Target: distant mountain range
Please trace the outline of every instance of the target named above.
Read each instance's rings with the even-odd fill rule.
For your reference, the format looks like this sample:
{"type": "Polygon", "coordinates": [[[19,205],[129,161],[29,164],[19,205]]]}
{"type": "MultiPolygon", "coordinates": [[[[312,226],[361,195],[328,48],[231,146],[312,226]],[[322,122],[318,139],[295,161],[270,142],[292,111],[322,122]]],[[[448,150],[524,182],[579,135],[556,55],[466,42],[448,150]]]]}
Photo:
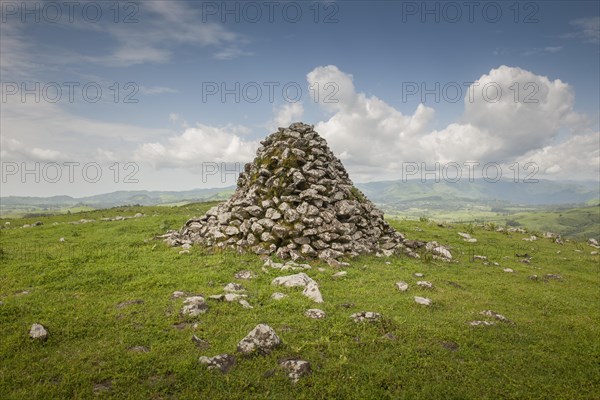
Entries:
{"type": "MultiPolygon", "coordinates": [[[[598,204],[600,200],[599,182],[589,181],[560,181],[540,180],[536,183],[527,183],[508,181],[488,182],[482,179],[472,181],[461,181],[456,183],[410,180],[406,182],[398,181],[387,181],[355,184],[371,200],[388,210],[400,211],[412,208],[443,209],[461,209],[476,205],[500,208],[513,206],[564,205],[598,204]]],[[[198,189],[183,191],[121,191],[79,198],[67,196],[39,197],[28,197],[16,196],[0,197],[0,212],[5,216],[17,213],[56,212],[71,208],[90,208],[99,209],[125,205],[154,205],[204,201],[219,201],[227,199],[236,188],[232,186],[224,188],[198,189]]]]}
{"type": "Polygon", "coordinates": [[[525,206],[570,205],[600,203],[600,188],[598,182],[588,181],[560,181],[540,180],[535,183],[527,183],[504,180],[496,182],[489,182],[483,179],[476,179],[471,182],[467,180],[454,183],[442,181],[438,182],[430,181],[422,182],[418,180],[374,182],[357,185],[372,201],[388,208],[400,211],[406,209],[415,207],[436,208],[445,209],[476,205],[484,205],[492,207],[525,206]]]}

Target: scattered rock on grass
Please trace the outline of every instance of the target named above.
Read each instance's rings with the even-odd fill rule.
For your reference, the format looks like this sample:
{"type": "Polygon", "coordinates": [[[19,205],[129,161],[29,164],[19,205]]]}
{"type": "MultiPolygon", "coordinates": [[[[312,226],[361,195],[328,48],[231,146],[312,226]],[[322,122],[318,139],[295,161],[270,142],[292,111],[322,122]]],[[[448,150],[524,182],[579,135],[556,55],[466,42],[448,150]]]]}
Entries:
{"type": "Polygon", "coordinates": [[[295,384],[301,377],[311,373],[311,364],[307,361],[299,359],[288,359],[286,360],[280,361],[279,365],[288,372],[288,377],[292,380],[295,384]]]}
{"type": "Polygon", "coordinates": [[[44,326],[38,323],[34,323],[31,327],[29,333],[30,338],[34,339],[35,340],[45,341],[48,337],[48,332],[44,326]]]}
{"type": "Polygon", "coordinates": [[[185,298],[183,307],[181,311],[182,315],[186,315],[194,317],[199,315],[205,313],[208,308],[204,298],[201,296],[193,296],[185,298]]]}
{"type": "Polygon", "coordinates": [[[235,274],[235,278],[238,279],[247,280],[255,278],[256,276],[254,273],[254,272],[247,270],[243,270],[241,271],[240,271],[235,274]]]}
{"type": "Polygon", "coordinates": [[[266,354],[281,344],[281,340],[270,326],[265,324],[259,324],[245,337],[238,343],[237,348],[238,351],[244,354],[249,354],[255,352],[262,354],[266,354]]]}
{"type": "Polygon", "coordinates": [[[307,285],[310,281],[314,281],[307,274],[303,273],[299,273],[293,275],[283,276],[275,278],[271,283],[273,285],[281,285],[287,287],[303,287],[307,285]]]}
{"type": "Polygon", "coordinates": [[[512,322],[509,319],[502,315],[491,310],[487,310],[483,311],[479,314],[494,318],[499,321],[508,323],[512,322]]]}
{"type": "Polygon", "coordinates": [[[514,273],[514,270],[510,268],[504,268],[503,271],[507,273],[514,273]]]}
{"type": "Polygon", "coordinates": [[[276,300],[280,300],[286,297],[287,297],[287,295],[283,293],[280,292],[276,292],[271,295],[272,300],[273,299],[276,300]]]}
{"type": "Polygon", "coordinates": [[[241,300],[240,299],[238,303],[244,308],[247,309],[253,309],[254,307],[248,303],[249,302],[244,299],[241,300]]]}
{"type": "Polygon", "coordinates": [[[409,287],[408,283],[407,283],[403,281],[398,281],[400,282],[396,282],[396,286],[399,291],[403,292],[407,291],[409,287]]]}
{"type": "Polygon", "coordinates": [[[417,285],[424,288],[429,288],[429,289],[433,288],[433,284],[431,282],[425,281],[417,281],[417,285]]]}
{"type": "Polygon", "coordinates": [[[377,321],[382,318],[382,315],[376,312],[364,311],[363,312],[355,313],[350,316],[355,322],[373,322],[377,321]]]}
{"type": "Polygon", "coordinates": [[[147,353],[150,351],[147,347],[143,346],[134,346],[127,349],[130,351],[140,353],[147,353]]]}
{"type": "Polygon", "coordinates": [[[495,325],[495,322],[491,321],[473,320],[475,321],[470,321],[469,324],[471,326],[490,326],[495,325]]]}
{"type": "Polygon", "coordinates": [[[317,283],[314,281],[308,283],[305,287],[302,294],[311,299],[317,303],[323,303],[324,301],[323,299],[317,283]]]}
{"type": "Polygon", "coordinates": [[[306,316],[313,319],[323,319],[326,317],[326,313],[323,311],[319,309],[308,309],[307,311],[306,309],[305,316],[306,316]]]}
{"type": "Polygon", "coordinates": [[[195,346],[201,349],[205,349],[210,347],[210,346],[209,342],[195,335],[193,335],[191,339],[195,346]]]}
{"type": "Polygon", "coordinates": [[[429,306],[432,304],[432,300],[428,298],[417,296],[414,297],[415,302],[421,305],[429,306]]]}
{"type": "Polygon", "coordinates": [[[223,290],[226,292],[236,292],[245,291],[245,288],[241,285],[237,283],[227,283],[229,284],[225,285],[223,290]]]}
{"type": "Polygon", "coordinates": [[[322,303],[323,299],[319,289],[318,284],[314,280],[304,273],[298,273],[298,274],[286,276],[278,277],[273,280],[271,284],[274,285],[281,285],[287,287],[304,287],[303,294],[318,303],[322,303]]]}
{"type": "Polygon", "coordinates": [[[347,275],[347,271],[340,271],[336,273],[331,276],[335,278],[346,276],[347,275]]]}
{"type": "Polygon", "coordinates": [[[222,373],[226,373],[230,370],[235,366],[236,362],[235,356],[227,354],[222,354],[212,357],[202,356],[198,359],[200,363],[206,365],[208,369],[219,369],[222,373]]]}

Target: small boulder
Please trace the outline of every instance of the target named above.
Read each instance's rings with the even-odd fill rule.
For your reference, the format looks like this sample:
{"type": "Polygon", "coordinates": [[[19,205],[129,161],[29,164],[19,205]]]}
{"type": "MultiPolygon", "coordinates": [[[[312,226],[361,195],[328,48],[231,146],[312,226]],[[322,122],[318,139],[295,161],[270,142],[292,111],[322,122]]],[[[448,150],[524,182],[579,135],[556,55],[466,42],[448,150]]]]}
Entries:
{"type": "Polygon", "coordinates": [[[323,319],[326,317],[326,313],[323,311],[319,309],[310,309],[306,310],[304,315],[309,318],[316,319],[323,319]]]}
{"type": "Polygon", "coordinates": [[[431,299],[417,296],[415,296],[414,299],[416,303],[422,305],[429,306],[432,304],[432,300],[431,299]]]}
{"type": "Polygon", "coordinates": [[[318,284],[314,281],[310,281],[305,287],[303,291],[303,295],[311,299],[317,303],[323,303],[324,301],[321,293],[319,289],[318,284]]]}
{"type": "Polygon", "coordinates": [[[235,366],[236,362],[235,356],[227,354],[222,354],[212,357],[201,356],[199,359],[199,363],[206,365],[208,369],[219,369],[222,373],[226,373],[230,370],[235,366]]]}
{"type": "Polygon", "coordinates": [[[235,278],[238,279],[247,280],[255,278],[256,276],[254,273],[254,272],[247,270],[243,270],[241,271],[240,271],[235,274],[235,278]]]}
{"type": "Polygon", "coordinates": [[[280,292],[276,292],[271,295],[272,300],[273,299],[276,300],[280,300],[286,297],[287,297],[287,295],[283,293],[280,292]]]}
{"type": "Polygon", "coordinates": [[[502,315],[491,310],[486,310],[479,313],[482,315],[494,318],[495,319],[502,322],[511,323],[511,322],[509,319],[502,315]]]}
{"type": "Polygon", "coordinates": [[[262,354],[266,354],[281,344],[281,340],[270,326],[265,324],[259,324],[245,337],[237,344],[237,349],[240,353],[247,354],[255,352],[262,354]]]}
{"type": "Polygon", "coordinates": [[[254,307],[248,303],[249,302],[244,299],[241,300],[240,299],[238,303],[244,308],[247,309],[253,309],[254,307]]]}
{"type": "Polygon", "coordinates": [[[185,298],[183,307],[181,313],[182,315],[186,315],[194,317],[204,313],[207,311],[208,307],[203,296],[193,296],[185,298]]]}
{"type": "Polygon", "coordinates": [[[417,281],[417,283],[416,284],[421,287],[430,289],[433,288],[433,284],[431,282],[425,281],[417,281]]]}
{"type": "Polygon", "coordinates": [[[279,363],[280,367],[286,370],[290,379],[295,383],[303,376],[311,373],[311,364],[307,361],[299,359],[288,359],[282,361],[279,363]]]}
{"type": "Polygon", "coordinates": [[[495,325],[495,322],[491,321],[488,321],[476,320],[474,321],[470,321],[469,324],[471,326],[490,326],[495,325]]]}
{"type": "Polygon", "coordinates": [[[35,340],[45,341],[48,337],[48,332],[44,326],[38,323],[34,323],[31,327],[29,333],[30,338],[34,339],[35,340]]]}
{"type": "Polygon", "coordinates": [[[408,283],[407,283],[403,281],[398,281],[400,282],[396,282],[396,286],[399,291],[403,292],[407,291],[409,287],[408,283]]]}
{"type": "Polygon", "coordinates": [[[226,292],[236,292],[245,291],[245,288],[241,285],[237,283],[228,283],[228,284],[224,286],[223,290],[226,292]]]}
{"type": "Polygon", "coordinates": [[[382,315],[376,312],[364,311],[363,312],[355,313],[350,316],[350,318],[354,320],[356,322],[374,322],[380,320],[382,317],[382,315]]]}

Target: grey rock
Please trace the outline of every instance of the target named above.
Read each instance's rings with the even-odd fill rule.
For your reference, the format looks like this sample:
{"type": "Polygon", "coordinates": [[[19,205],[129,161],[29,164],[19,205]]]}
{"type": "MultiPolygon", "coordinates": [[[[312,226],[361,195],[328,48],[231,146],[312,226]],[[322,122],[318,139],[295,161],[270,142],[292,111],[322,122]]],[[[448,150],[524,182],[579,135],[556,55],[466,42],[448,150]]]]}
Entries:
{"type": "Polygon", "coordinates": [[[274,279],[271,283],[273,285],[281,285],[287,287],[304,287],[310,282],[315,282],[309,276],[304,273],[297,273],[299,274],[278,277],[274,279]]]}
{"type": "Polygon", "coordinates": [[[288,373],[288,377],[292,380],[293,383],[297,383],[300,378],[311,373],[311,364],[307,361],[299,359],[289,359],[279,362],[280,367],[284,369],[288,373]]]}
{"type": "Polygon", "coordinates": [[[396,286],[399,291],[404,292],[408,290],[409,288],[409,284],[403,281],[398,281],[400,282],[396,282],[396,286]]]}
{"type": "Polygon", "coordinates": [[[350,318],[354,320],[356,322],[374,322],[379,320],[382,318],[381,314],[377,313],[378,312],[362,311],[364,312],[355,313],[350,316],[350,318]]]}
{"type": "Polygon", "coordinates": [[[417,296],[415,296],[414,299],[416,303],[422,305],[426,306],[430,306],[432,304],[432,300],[428,298],[417,296]]]}
{"type": "Polygon", "coordinates": [[[248,301],[244,299],[241,300],[240,299],[238,303],[244,308],[247,309],[253,309],[254,307],[248,303],[248,301]]]}
{"type": "Polygon", "coordinates": [[[200,356],[199,361],[200,363],[206,365],[208,369],[219,369],[223,373],[227,373],[235,366],[236,362],[235,356],[227,354],[221,354],[213,357],[200,356]]]}
{"type": "Polygon", "coordinates": [[[326,317],[326,313],[323,311],[319,309],[310,309],[306,310],[304,315],[309,318],[316,319],[323,319],[326,317]]]}
{"type": "Polygon", "coordinates": [[[248,280],[255,278],[256,276],[254,272],[247,270],[241,270],[243,271],[239,271],[233,276],[237,279],[248,280]]]}
{"type": "Polygon", "coordinates": [[[303,295],[310,298],[311,299],[317,303],[323,303],[324,301],[318,285],[315,281],[310,281],[305,287],[303,291],[303,295]]]}
{"type": "Polygon", "coordinates": [[[502,315],[491,310],[486,310],[479,313],[482,315],[490,317],[502,322],[511,323],[511,322],[509,319],[502,315]]]}
{"type": "Polygon", "coordinates": [[[247,354],[255,352],[262,354],[268,354],[275,348],[281,344],[281,340],[270,326],[265,324],[259,324],[245,337],[237,344],[237,349],[240,353],[247,354]]]}
{"type": "Polygon", "coordinates": [[[417,281],[417,283],[416,284],[421,287],[430,289],[433,288],[433,284],[431,282],[425,281],[417,281]]]}
{"type": "Polygon", "coordinates": [[[183,306],[181,313],[183,315],[194,317],[204,313],[207,311],[208,307],[203,296],[192,296],[192,297],[188,297],[184,299],[183,306]]]}
{"type": "Polygon", "coordinates": [[[48,338],[48,332],[44,326],[38,323],[34,323],[31,327],[29,333],[30,338],[35,340],[44,341],[48,338]]]}
{"type": "Polygon", "coordinates": [[[272,300],[273,299],[276,300],[280,300],[288,296],[284,293],[276,292],[271,295],[272,300]]]}
{"type": "Polygon", "coordinates": [[[236,292],[245,291],[245,288],[241,285],[237,283],[228,283],[228,284],[224,286],[223,290],[226,292],[236,292]]]}
{"type": "Polygon", "coordinates": [[[469,322],[469,325],[474,326],[490,326],[495,325],[495,322],[491,321],[475,320],[469,322]]]}

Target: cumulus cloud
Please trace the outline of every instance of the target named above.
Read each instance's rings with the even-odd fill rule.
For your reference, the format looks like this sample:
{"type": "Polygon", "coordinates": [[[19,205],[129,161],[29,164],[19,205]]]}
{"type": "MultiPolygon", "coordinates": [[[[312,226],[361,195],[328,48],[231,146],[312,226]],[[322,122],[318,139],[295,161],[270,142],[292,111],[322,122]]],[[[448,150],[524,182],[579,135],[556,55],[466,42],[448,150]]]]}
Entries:
{"type": "Polygon", "coordinates": [[[48,161],[48,162],[64,160],[66,156],[59,151],[50,148],[30,147],[18,140],[13,138],[2,140],[2,149],[0,153],[3,160],[36,161],[48,161]]]}
{"type": "Polygon", "coordinates": [[[291,123],[300,121],[304,113],[304,109],[301,102],[295,102],[293,103],[286,103],[275,109],[276,114],[274,118],[269,122],[267,128],[271,130],[275,130],[279,127],[288,127],[291,123]]]}
{"type": "MultiPolygon", "coordinates": [[[[588,122],[586,117],[573,111],[574,95],[570,86],[558,79],[552,80],[520,68],[501,66],[483,75],[471,85],[464,98],[464,114],[455,122],[439,130],[429,129],[434,117],[433,109],[420,104],[412,114],[405,115],[379,98],[356,92],[352,76],[330,65],[316,68],[307,75],[308,84],[320,86],[333,82],[338,86],[337,102],[326,102],[320,99],[321,107],[332,114],[330,118],[317,124],[316,129],[326,137],[333,151],[348,164],[349,169],[357,179],[367,180],[397,177],[402,162],[463,162],[470,161],[506,163],[526,155],[540,159],[565,151],[575,152],[582,143],[589,143],[595,136],[589,132],[584,134],[581,130],[588,122]],[[559,140],[560,133],[566,129],[570,132],[572,143],[559,140]]],[[[594,170],[590,169],[596,159],[593,153],[585,152],[572,156],[583,158],[577,165],[588,166],[584,173],[586,177],[594,176],[594,170]]],[[[573,165],[562,169],[574,174],[573,165]]]]}
{"type": "Polygon", "coordinates": [[[173,168],[200,169],[203,163],[244,162],[252,160],[256,149],[260,144],[256,141],[248,141],[243,136],[249,132],[245,127],[230,125],[223,127],[217,127],[199,124],[195,127],[186,129],[181,135],[170,137],[166,143],[155,142],[142,144],[135,152],[134,160],[147,162],[157,168],[169,167],[173,168]]]}
{"type": "Polygon", "coordinates": [[[564,142],[534,150],[524,155],[521,163],[532,162],[539,168],[539,173],[545,177],[559,179],[598,179],[600,176],[600,132],[576,135],[571,137],[564,142]]]}

